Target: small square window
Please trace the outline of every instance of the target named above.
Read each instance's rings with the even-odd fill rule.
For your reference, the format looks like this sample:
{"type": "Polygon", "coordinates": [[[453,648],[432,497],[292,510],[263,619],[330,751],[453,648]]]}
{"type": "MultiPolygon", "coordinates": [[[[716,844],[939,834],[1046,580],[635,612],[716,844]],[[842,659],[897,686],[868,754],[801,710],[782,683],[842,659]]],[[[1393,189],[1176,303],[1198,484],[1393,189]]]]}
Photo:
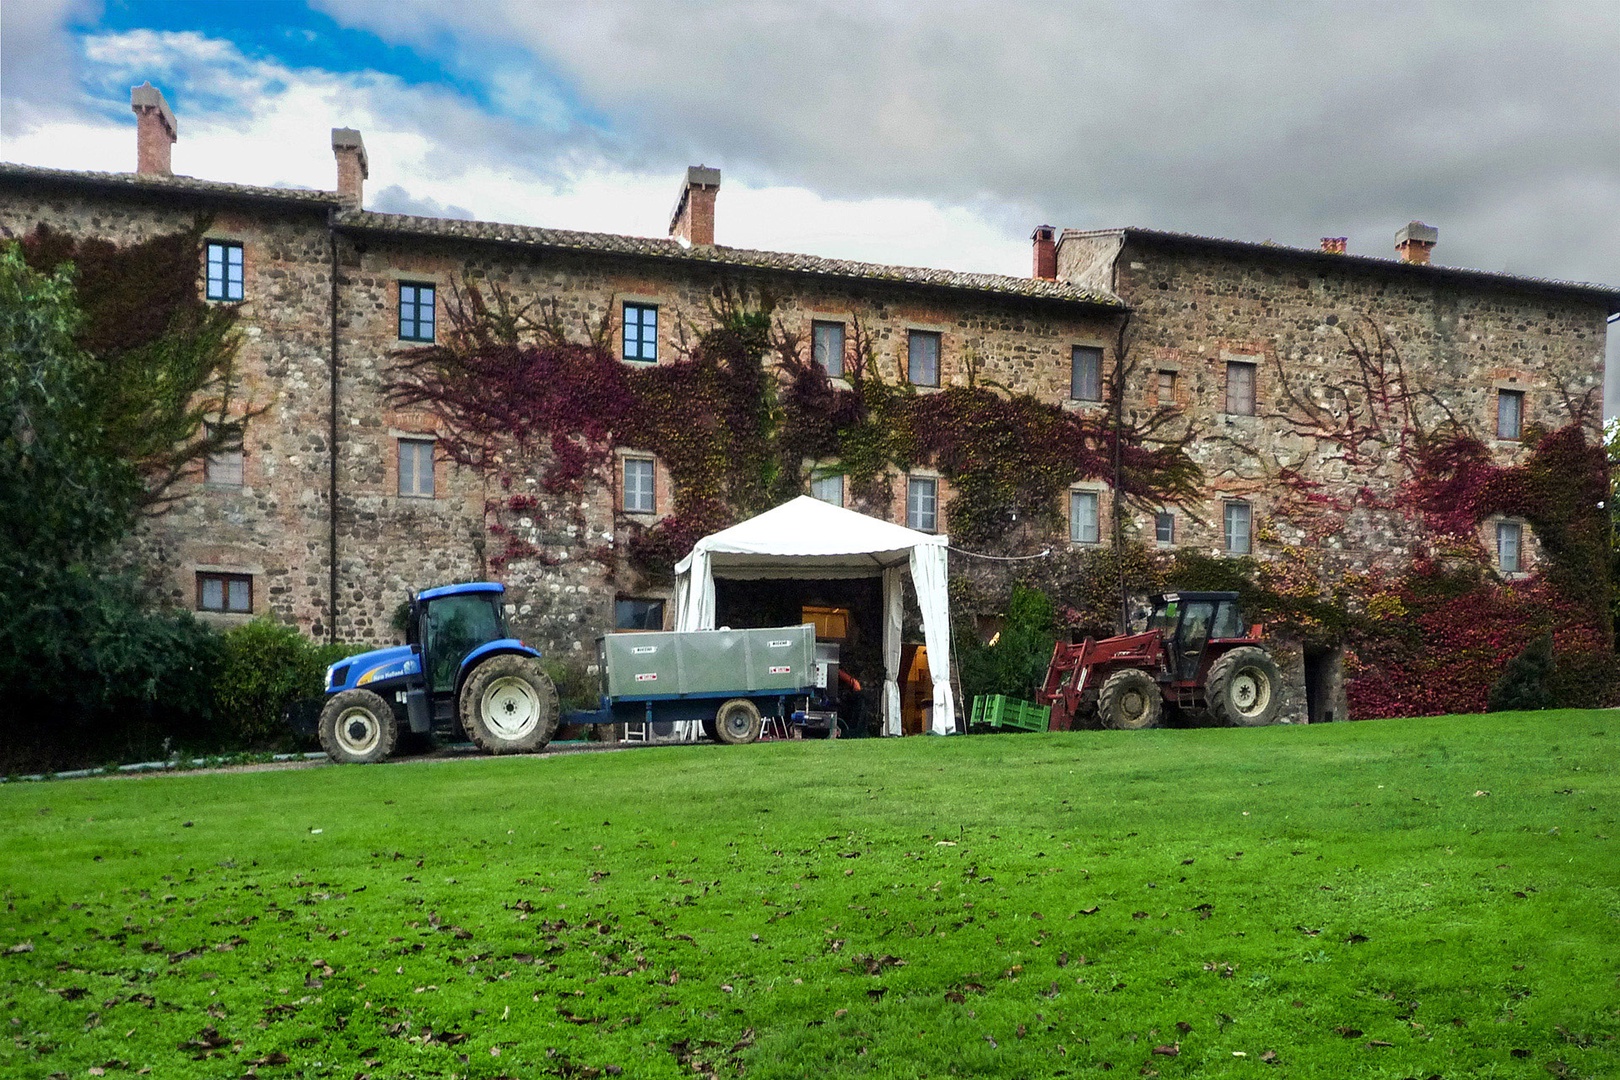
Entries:
{"type": "Polygon", "coordinates": [[[1099,497],[1096,492],[1086,491],[1071,491],[1070,508],[1071,541],[1075,543],[1088,544],[1096,544],[1099,540],[1099,497]]]}
{"type": "Polygon", "coordinates": [[[243,247],[242,243],[223,241],[207,241],[206,246],[206,299],[221,301],[241,301],[244,297],[244,262],[243,247]]]}
{"type": "Polygon", "coordinates": [[[1256,364],[1249,362],[1233,361],[1226,364],[1226,410],[1227,414],[1251,416],[1255,414],[1256,364]]]}
{"type": "Polygon", "coordinates": [[[813,479],[810,486],[810,493],[813,498],[840,507],[844,506],[844,477],[840,474],[813,479]]]}
{"type": "MultiPolygon", "coordinates": [[[[208,456],[204,462],[204,480],[206,484],[224,487],[241,487],[244,483],[244,453],[240,445],[233,448],[223,448],[208,456]]],[[[213,437],[215,429],[210,426],[208,433],[209,437],[213,437]]]]}
{"type": "Polygon", "coordinates": [[[1157,372],[1157,403],[1167,405],[1175,403],[1176,375],[1174,371],[1162,370],[1157,372]]]}
{"type": "Polygon", "coordinates": [[[1169,546],[1174,544],[1175,532],[1175,520],[1173,512],[1168,510],[1163,510],[1156,513],[1155,518],[1155,532],[1156,542],[1162,546],[1169,546]]]}
{"type": "Polygon", "coordinates": [[[908,343],[908,381],[914,385],[936,387],[941,385],[940,372],[941,334],[934,332],[914,330],[909,332],[908,343]]]}
{"type": "Polygon", "coordinates": [[[1499,390],[1498,396],[1497,439],[1518,441],[1522,436],[1524,395],[1523,391],[1499,390]]]}
{"type": "Polygon", "coordinates": [[[912,477],[908,479],[907,502],[907,525],[914,530],[931,533],[937,531],[938,520],[937,511],[937,479],[922,477],[912,477]]]}
{"type": "Polygon", "coordinates": [[[1511,522],[1499,522],[1496,527],[1497,557],[1499,572],[1506,574],[1520,573],[1522,564],[1522,525],[1511,522]]]}
{"type": "Polygon", "coordinates": [[[658,355],[657,333],[658,327],[658,308],[651,305],[626,302],[623,306],[623,357],[628,360],[653,363],[657,361],[658,355]]]}
{"type": "Polygon", "coordinates": [[[435,445],[432,440],[418,439],[399,439],[398,444],[398,493],[402,496],[431,498],[435,497],[434,451],[435,445]]]}
{"type": "Polygon", "coordinates": [[[655,479],[655,463],[653,459],[637,458],[624,458],[623,509],[625,513],[656,514],[655,479]]]}
{"type": "Polygon", "coordinates": [[[1102,349],[1093,347],[1073,346],[1071,358],[1071,399],[1081,401],[1101,401],[1101,381],[1102,349]]]}
{"type": "Polygon", "coordinates": [[[252,613],[252,576],[243,574],[205,573],[200,572],[196,574],[197,592],[197,609],[203,611],[233,613],[252,613]]]}
{"type": "Polygon", "coordinates": [[[616,599],[615,610],[615,629],[620,630],[647,631],[660,631],[664,629],[664,618],[665,600],[622,598],[616,599]]]}
{"type": "Polygon", "coordinates": [[[429,284],[400,282],[399,287],[399,318],[398,335],[401,340],[430,343],[435,340],[435,306],[436,286],[429,284]]]}
{"type": "Polygon", "coordinates": [[[1251,507],[1246,502],[1227,502],[1224,506],[1224,537],[1226,554],[1249,555],[1251,550],[1251,507]]]}
{"type": "Polygon", "coordinates": [[[817,321],[812,324],[813,354],[814,362],[825,370],[830,378],[842,378],[844,373],[845,345],[845,325],[841,322],[827,322],[817,321]]]}

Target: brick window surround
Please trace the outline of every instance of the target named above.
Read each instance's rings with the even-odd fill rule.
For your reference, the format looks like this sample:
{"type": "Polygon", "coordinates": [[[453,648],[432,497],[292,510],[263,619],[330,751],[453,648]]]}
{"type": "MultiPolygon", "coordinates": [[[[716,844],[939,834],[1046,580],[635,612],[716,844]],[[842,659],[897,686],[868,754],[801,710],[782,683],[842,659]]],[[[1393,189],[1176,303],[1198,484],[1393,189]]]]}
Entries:
{"type": "Polygon", "coordinates": [[[1497,396],[1497,422],[1496,439],[1517,441],[1522,437],[1525,394],[1521,391],[1507,390],[1499,390],[1497,396]]]}
{"type": "Polygon", "coordinates": [[[1101,383],[1102,349],[1094,347],[1073,346],[1071,353],[1071,386],[1070,399],[1080,401],[1101,401],[1101,383]]]}
{"type": "Polygon", "coordinates": [[[648,363],[656,363],[658,358],[657,332],[658,328],[658,307],[649,304],[625,302],[623,306],[623,359],[648,363]]]}
{"type": "Polygon", "coordinates": [[[941,386],[940,360],[941,356],[941,334],[937,332],[912,330],[908,332],[908,355],[907,376],[910,383],[917,386],[936,387],[941,386]]]}
{"type": "Polygon", "coordinates": [[[1226,366],[1226,413],[1233,415],[1251,416],[1255,414],[1257,365],[1253,362],[1239,361],[1229,361],[1226,366]]]}
{"type": "Polygon", "coordinates": [[[907,490],[907,525],[916,531],[933,533],[938,529],[938,480],[931,477],[908,477],[907,490]]]}
{"type": "Polygon", "coordinates": [[[240,301],[244,298],[244,246],[237,241],[206,241],[206,282],[205,297],[209,300],[229,302],[240,301]]]}
{"type": "Polygon", "coordinates": [[[830,378],[842,378],[844,374],[845,344],[846,328],[844,322],[826,321],[813,321],[812,326],[812,345],[814,362],[825,370],[830,378]]]}
{"type": "Polygon", "coordinates": [[[407,341],[430,343],[435,340],[436,322],[435,304],[436,286],[432,284],[400,281],[399,288],[398,338],[407,341]]]}
{"type": "Polygon", "coordinates": [[[1251,551],[1251,535],[1252,521],[1251,508],[1248,503],[1239,501],[1227,501],[1223,508],[1224,538],[1224,550],[1229,555],[1248,555],[1251,551]]]}
{"type": "Polygon", "coordinates": [[[622,511],[627,513],[646,514],[656,514],[656,463],[653,458],[627,457],[623,459],[622,511]]]}
{"type": "Polygon", "coordinates": [[[196,606],[198,611],[249,614],[253,611],[252,592],[252,576],[245,574],[198,572],[196,576],[196,606]]]}
{"type": "Polygon", "coordinates": [[[435,498],[434,452],[435,446],[434,440],[402,438],[398,440],[398,495],[406,497],[435,498]]]}

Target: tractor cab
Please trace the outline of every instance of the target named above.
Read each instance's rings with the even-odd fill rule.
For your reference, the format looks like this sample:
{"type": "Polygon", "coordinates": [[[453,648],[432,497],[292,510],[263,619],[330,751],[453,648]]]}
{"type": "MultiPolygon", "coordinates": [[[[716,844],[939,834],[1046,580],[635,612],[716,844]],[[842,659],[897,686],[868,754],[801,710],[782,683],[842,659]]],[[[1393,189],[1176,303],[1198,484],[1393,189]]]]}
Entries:
{"type": "Polygon", "coordinates": [[[427,690],[431,695],[453,694],[466,659],[483,645],[512,638],[505,619],[502,587],[492,583],[473,583],[426,590],[411,600],[407,624],[407,644],[420,651],[427,690]]]}
{"type": "Polygon", "coordinates": [[[1210,642],[1246,638],[1246,631],[1236,592],[1180,592],[1152,596],[1152,613],[1149,620],[1149,629],[1159,632],[1165,640],[1171,677],[1177,682],[1198,679],[1206,649],[1210,642]]]}

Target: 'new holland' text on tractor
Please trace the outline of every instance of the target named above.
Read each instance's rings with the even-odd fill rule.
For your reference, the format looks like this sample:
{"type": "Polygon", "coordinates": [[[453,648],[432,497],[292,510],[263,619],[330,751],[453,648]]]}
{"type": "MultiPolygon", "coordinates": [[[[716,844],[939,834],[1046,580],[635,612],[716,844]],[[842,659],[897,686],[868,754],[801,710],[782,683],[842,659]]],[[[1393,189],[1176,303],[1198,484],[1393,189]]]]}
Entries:
{"type": "Polygon", "coordinates": [[[321,747],[337,762],[380,762],[393,751],[401,725],[418,734],[464,735],[488,753],[539,751],[549,742],[558,727],[559,705],[556,688],[539,664],[540,654],[510,635],[503,611],[504,586],[497,583],[472,583],[429,589],[410,599],[406,645],[367,652],[332,664],[325,675],[327,700],[319,721],[321,747]]]}
{"type": "Polygon", "coordinates": [[[1220,724],[1254,726],[1275,722],[1281,703],[1281,675],[1263,642],[1261,626],[1245,628],[1234,592],[1181,592],[1152,596],[1152,612],[1146,632],[1072,644],[1057,643],[1038,701],[1052,707],[1051,729],[1062,730],[1097,725],[1120,730],[1158,727],[1167,709],[1205,711],[1220,724]]]}

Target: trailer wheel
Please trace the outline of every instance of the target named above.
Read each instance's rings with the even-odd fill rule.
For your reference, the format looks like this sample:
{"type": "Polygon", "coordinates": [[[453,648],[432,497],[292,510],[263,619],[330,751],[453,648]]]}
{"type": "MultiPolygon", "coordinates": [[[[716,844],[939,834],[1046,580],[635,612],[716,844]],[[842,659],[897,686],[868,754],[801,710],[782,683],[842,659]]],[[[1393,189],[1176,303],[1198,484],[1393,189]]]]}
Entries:
{"type": "Polygon", "coordinates": [[[555,733],[559,718],[559,701],[555,686],[534,658],[511,654],[499,654],[480,663],[466,679],[460,695],[459,710],[462,727],[480,749],[493,754],[533,752],[544,748],[555,733]]]}
{"type": "Polygon", "coordinates": [[[726,701],[718,710],[714,723],[715,737],[721,742],[732,745],[740,745],[757,741],[762,731],[762,718],[758,708],[750,699],[739,698],[726,701]]]}
{"type": "Polygon", "coordinates": [[[1098,714],[1104,727],[1119,730],[1135,730],[1160,726],[1163,712],[1163,697],[1157,684],[1148,673],[1140,669],[1128,668],[1116,672],[1109,676],[1100,689],[1098,699],[1098,714]]]}
{"type": "Polygon", "coordinates": [[[1266,650],[1254,647],[1239,647],[1220,657],[1210,668],[1205,689],[1210,714],[1220,723],[1233,726],[1260,726],[1274,723],[1281,706],[1281,675],[1276,663],[1266,650]]]}
{"type": "Polygon", "coordinates": [[[334,762],[359,764],[380,762],[392,754],[398,735],[398,725],[392,706],[375,692],[364,689],[351,689],[335,694],[328,700],[321,713],[318,732],[322,748],[334,762]]]}

